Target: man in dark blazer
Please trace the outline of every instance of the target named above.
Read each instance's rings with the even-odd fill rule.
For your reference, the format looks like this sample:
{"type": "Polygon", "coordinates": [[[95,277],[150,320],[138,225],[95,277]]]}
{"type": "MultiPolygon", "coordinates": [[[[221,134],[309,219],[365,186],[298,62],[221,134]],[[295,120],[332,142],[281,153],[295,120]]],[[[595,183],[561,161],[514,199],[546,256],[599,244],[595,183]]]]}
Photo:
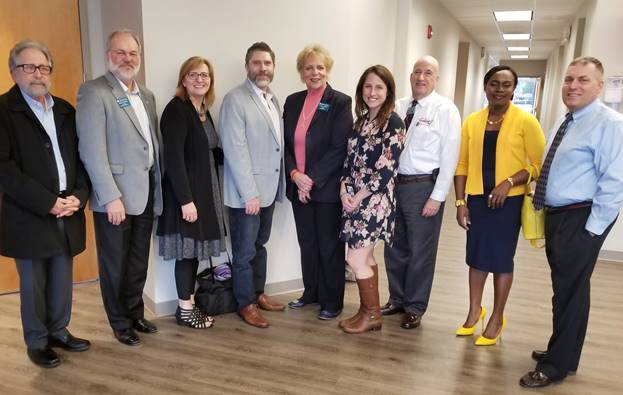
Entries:
{"type": "Polygon", "coordinates": [[[23,41],[13,46],[9,56],[10,71],[15,84],[9,91],[0,97],[0,190],[2,198],[0,216],[0,254],[14,258],[19,275],[22,325],[28,355],[32,362],[42,367],[51,368],[60,365],[60,358],[50,347],[59,347],[68,351],[86,351],[90,345],[89,341],[72,336],[67,329],[70,320],[72,299],[72,257],[85,250],[85,219],[83,209],[89,194],[88,180],[78,156],[74,108],[63,99],[50,95],[52,60],[50,52],[44,44],[33,41],[23,41]]]}
{"type": "Polygon", "coordinates": [[[128,30],[112,32],[107,41],[108,72],[99,78],[84,83],[79,89],[76,121],[80,139],[79,146],[80,156],[90,177],[93,188],[90,206],[94,213],[95,234],[99,264],[101,290],[105,309],[115,336],[122,344],[134,346],[141,342],[135,330],[147,333],[157,332],[156,326],[145,319],[142,295],[146,279],[154,218],[162,212],[160,156],[161,138],[158,130],[155,101],[152,93],[134,80],[140,68],[140,42],[136,34],[128,30]]]}
{"type": "Polygon", "coordinates": [[[342,205],[340,199],[340,182],[348,138],[352,132],[353,124],[351,101],[350,97],[332,88],[326,81],[334,63],[328,52],[318,44],[305,48],[298,56],[297,68],[307,89],[288,96],[284,106],[284,126],[286,182],[286,195],[292,204],[300,250],[302,274],[305,289],[302,296],[287,305],[295,310],[311,303],[320,303],[319,318],[325,320],[336,318],[342,310],[345,285],[345,245],[340,240],[342,205]]]}

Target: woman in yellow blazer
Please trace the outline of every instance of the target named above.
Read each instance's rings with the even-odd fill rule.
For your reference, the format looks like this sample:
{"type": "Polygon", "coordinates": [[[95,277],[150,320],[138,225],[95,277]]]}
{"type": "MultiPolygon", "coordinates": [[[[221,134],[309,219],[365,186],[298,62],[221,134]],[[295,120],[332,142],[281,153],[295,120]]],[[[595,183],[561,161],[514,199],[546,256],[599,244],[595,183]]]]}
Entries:
{"type": "Polygon", "coordinates": [[[456,197],[457,221],[467,232],[466,262],[469,267],[470,308],[466,321],[455,333],[460,336],[472,335],[477,322],[484,321],[486,310],[481,304],[484,286],[489,273],[494,273],[494,307],[486,328],[474,344],[479,345],[495,345],[506,324],[504,309],[513,279],[513,262],[520,226],[521,208],[527,181],[538,177],[545,143],[544,134],[536,117],[514,106],[511,102],[518,80],[516,72],[507,66],[496,66],[489,70],[484,77],[484,88],[489,106],[468,116],[463,125],[460,154],[454,181],[456,197]]]}

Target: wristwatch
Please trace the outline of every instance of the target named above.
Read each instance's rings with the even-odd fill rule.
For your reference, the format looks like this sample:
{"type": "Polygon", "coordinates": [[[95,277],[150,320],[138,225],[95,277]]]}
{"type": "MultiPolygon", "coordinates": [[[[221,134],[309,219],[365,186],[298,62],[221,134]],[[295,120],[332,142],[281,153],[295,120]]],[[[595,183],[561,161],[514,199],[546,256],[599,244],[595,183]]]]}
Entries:
{"type": "Polygon", "coordinates": [[[462,199],[457,199],[455,202],[455,207],[459,208],[458,207],[466,205],[466,200],[462,199]]]}

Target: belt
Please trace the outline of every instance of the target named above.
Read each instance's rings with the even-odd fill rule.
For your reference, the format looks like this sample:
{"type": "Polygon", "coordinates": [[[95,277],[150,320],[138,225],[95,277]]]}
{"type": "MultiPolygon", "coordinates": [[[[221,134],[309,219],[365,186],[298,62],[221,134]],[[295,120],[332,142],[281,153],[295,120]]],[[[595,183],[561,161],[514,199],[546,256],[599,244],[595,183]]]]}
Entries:
{"type": "Polygon", "coordinates": [[[397,182],[400,184],[404,184],[414,182],[418,182],[431,181],[433,180],[433,176],[432,174],[420,175],[408,175],[398,174],[397,178],[397,182]]]}
{"type": "Polygon", "coordinates": [[[545,208],[548,213],[555,213],[560,212],[577,209],[591,207],[592,205],[592,201],[586,201],[584,202],[576,203],[563,206],[551,207],[553,206],[546,206],[545,208]]]}

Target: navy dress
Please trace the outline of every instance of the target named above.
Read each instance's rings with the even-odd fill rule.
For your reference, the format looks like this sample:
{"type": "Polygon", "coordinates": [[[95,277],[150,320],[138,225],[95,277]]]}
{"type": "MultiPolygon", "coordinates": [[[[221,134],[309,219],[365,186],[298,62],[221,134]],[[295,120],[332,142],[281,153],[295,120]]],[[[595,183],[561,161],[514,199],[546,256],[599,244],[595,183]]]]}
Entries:
{"type": "Polygon", "coordinates": [[[487,206],[488,196],[495,187],[495,177],[496,145],[499,131],[485,131],[483,147],[482,170],[484,195],[469,195],[467,202],[471,224],[467,233],[467,244],[466,263],[471,267],[484,272],[499,273],[513,273],[513,259],[515,254],[521,222],[521,209],[524,195],[514,196],[508,196],[501,208],[492,209],[487,206]]]}

